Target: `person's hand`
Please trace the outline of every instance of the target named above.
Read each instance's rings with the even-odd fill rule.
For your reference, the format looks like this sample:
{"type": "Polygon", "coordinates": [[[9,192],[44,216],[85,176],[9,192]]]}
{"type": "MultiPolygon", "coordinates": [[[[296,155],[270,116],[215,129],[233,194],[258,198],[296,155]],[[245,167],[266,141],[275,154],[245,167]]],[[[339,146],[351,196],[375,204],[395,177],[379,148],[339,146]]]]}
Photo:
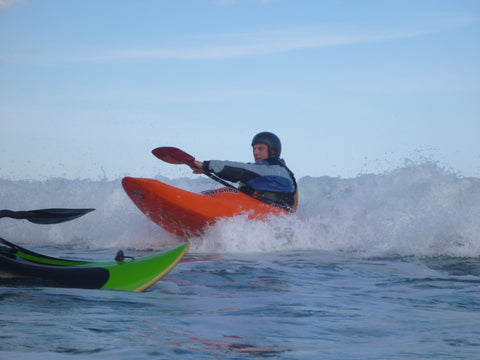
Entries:
{"type": "Polygon", "coordinates": [[[202,174],[203,172],[203,163],[195,160],[194,162],[195,166],[196,167],[191,167],[193,171],[194,174],[202,174]]]}

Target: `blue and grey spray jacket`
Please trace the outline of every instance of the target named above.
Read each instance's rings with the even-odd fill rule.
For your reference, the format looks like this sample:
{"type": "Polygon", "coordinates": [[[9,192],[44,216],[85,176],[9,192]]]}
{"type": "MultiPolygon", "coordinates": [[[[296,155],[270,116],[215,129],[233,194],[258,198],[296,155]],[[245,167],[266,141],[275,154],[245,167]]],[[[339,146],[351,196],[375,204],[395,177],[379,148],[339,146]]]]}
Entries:
{"type": "Polygon", "coordinates": [[[264,202],[281,208],[291,212],[296,211],[297,201],[297,186],[294,174],[287,168],[284,159],[269,158],[256,163],[247,163],[228,161],[212,160],[203,162],[203,167],[205,172],[212,172],[224,180],[241,183],[239,190],[264,202]]]}

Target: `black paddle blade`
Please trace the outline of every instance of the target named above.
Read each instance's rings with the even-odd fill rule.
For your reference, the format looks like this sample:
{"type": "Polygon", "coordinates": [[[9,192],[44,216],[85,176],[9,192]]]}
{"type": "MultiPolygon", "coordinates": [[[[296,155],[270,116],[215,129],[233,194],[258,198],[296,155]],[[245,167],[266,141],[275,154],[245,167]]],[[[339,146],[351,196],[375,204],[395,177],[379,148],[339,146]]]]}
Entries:
{"type": "Polygon", "coordinates": [[[89,209],[74,209],[54,208],[49,209],[43,209],[26,211],[22,211],[0,210],[0,218],[4,217],[8,217],[16,219],[25,219],[33,223],[38,224],[54,224],[69,221],[75,219],[88,213],[96,209],[91,208],[89,209]]]}
{"type": "Polygon", "coordinates": [[[194,165],[195,158],[189,154],[185,152],[180,149],[173,147],[159,147],[153,150],[152,149],[152,154],[158,158],[168,163],[173,164],[185,164],[191,167],[195,167],[195,163],[194,165]]]}

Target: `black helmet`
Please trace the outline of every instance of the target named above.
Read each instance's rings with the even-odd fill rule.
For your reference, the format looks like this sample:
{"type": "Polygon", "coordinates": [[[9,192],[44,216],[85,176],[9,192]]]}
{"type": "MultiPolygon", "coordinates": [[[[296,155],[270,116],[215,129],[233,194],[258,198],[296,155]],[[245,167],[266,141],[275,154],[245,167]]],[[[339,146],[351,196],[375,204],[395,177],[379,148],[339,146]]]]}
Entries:
{"type": "Polygon", "coordinates": [[[280,157],[281,149],[281,142],[279,138],[274,134],[270,132],[261,132],[254,136],[253,140],[252,141],[252,147],[257,144],[265,144],[268,146],[269,152],[269,157],[278,158],[280,157]]]}

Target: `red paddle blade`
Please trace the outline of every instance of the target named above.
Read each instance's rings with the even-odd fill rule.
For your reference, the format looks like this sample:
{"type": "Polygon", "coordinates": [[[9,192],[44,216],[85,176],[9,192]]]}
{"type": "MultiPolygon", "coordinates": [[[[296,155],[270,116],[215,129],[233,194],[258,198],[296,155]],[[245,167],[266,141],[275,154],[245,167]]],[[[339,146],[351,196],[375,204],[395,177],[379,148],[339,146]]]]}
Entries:
{"type": "Polygon", "coordinates": [[[194,161],[196,161],[194,157],[177,148],[173,147],[159,147],[153,150],[152,149],[152,154],[158,158],[168,163],[173,164],[185,164],[191,167],[195,167],[194,161]]]}

